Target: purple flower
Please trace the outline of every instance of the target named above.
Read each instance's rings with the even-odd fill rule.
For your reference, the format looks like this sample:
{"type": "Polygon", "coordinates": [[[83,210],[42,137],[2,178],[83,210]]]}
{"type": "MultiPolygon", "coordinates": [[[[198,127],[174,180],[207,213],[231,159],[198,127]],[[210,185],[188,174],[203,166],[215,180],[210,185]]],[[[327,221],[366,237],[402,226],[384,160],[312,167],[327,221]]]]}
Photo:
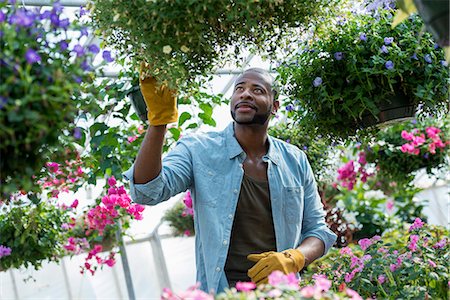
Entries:
{"type": "Polygon", "coordinates": [[[97,45],[93,44],[92,44],[88,46],[88,50],[92,53],[94,54],[98,54],[100,51],[99,47],[97,45]]]}
{"type": "Polygon", "coordinates": [[[25,57],[27,61],[30,65],[36,62],[40,62],[41,60],[41,58],[37,52],[32,49],[28,49],[25,54],[25,57]]]}
{"type": "Polygon", "coordinates": [[[61,20],[59,24],[59,26],[65,30],[67,30],[67,28],[68,28],[70,24],[70,20],[67,18],[62,20],[61,20]]]}
{"type": "Polygon", "coordinates": [[[11,255],[11,248],[1,245],[0,246],[0,258],[4,256],[8,256],[11,255]]]}
{"type": "Polygon", "coordinates": [[[286,143],[290,143],[290,139],[286,139],[286,143]]]}
{"type": "Polygon", "coordinates": [[[17,26],[29,27],[33,24],[34,20],[34,15],[30,13],[28,13],[24,10],[18,10],[13,16],[12,15],[9,23],[19,25],[17,26]]]}
{"type": "Polygon", "coordinates": [[[89,33],[86,27],[82,27],[80,30],[80,38],[84,36],[88,36],[89,34],[89,33]]]}
{"type": "Polygon", "coordinates": [[[81,77],[77,76],[74,76],[74,78],[75,82],[79,84],[83,82],[82,81],[81,77]]]}
{"type": "Polygon", "coordinates": [[[85,71],[90,71],[91,69],[91,67],[87,61],[88,60],[83,60],[83,62],[81,64],[81,68],[85,71]]]}
{"type": "Polygon", "coordinates": [[[447,61],[443,60],[441,60],[440,63],[442,66],[447,67],[448,65],[447,61]]]}
{"type": "Polygon", "coordinates": [[[303,146],[303,150],[307,151],[308,149],[308,147],[307,146],[303,146]]]}
{"type": "Polygon", "coordinates": [[[343,56],[343,53],[341,52],[338,52],[334,53],[334,56],[336,60],[342,60],[343,56]]]}
{"type": "Polygon", "coordinates": [[[416,60],[418,60],[417,54],[415,53],[409,58],[416,60]]]}
{"type": "Polygon", "coordinates": [[[82,135],[80,127],[76,127],[74,130],[74,131],[73,135],[75,139],[79,139],[83,136],[82,135]]]}
{"type": "Polygon", "coordinates": [[[7,99],[5,97],[1,96],[0,97],[0,109],[2,109],[7,103],[7,99]]]}
{"type": "Polygon", "coordinates": [[[361,41],[366,41],[367,39],[367,37],[365,33],[360,33],[359,38],[361,41]]]}
{"type": "Polygon", "coordinates": [[[434,44],[434,49],[438,49],[439,48],[439,44],[437,43],[434,44]]]}
{"type": "Polygon", "coordinates": [[[430,158],[429,157],[429,153],[426,153],[422,156],[426,159],[430,158]]]}
{"type": "Polygon", "coordinates": [[[316,87],[320,86],[322,83],[323,82],[321,77],[316,77],[313,82],[313,86],[316,87]]]}
{"type": "Polygon", "coordinates": [[[84,48],[79,44],[78,44],[74,46],[73,50],[77,55],[77,57],[83,56],[85,53],[84,48]]]}
{"type": "Polygon", "coordinates": [[[388,60],[385,64],[386,69],[390,70],[394,68],[394,64],[393,62],[389,60],[389,62],[388,60]]]}
{"type": "Polygon", "coordinates": [[[6,20],[6,16],[4,12],[0,10],[0,22],[4,22],[6,20]]]}
{"type": "Polygon", "coordinates": [[[102,55],[103,59],[108,62],[113,62],[114,60],[111,56],[111,52],[107,50],[105,50],[102,55]]]}
{"type": "Polygon", "coordinates": [[[50,15],[50,19],[51,23],[54,27],[58,27],[60,23],[59,15],[55,14],[57,13],[52,12],[50,15]]]}
{"type": "Polygon", "coordinates": [[[87,14],[88,10],[86,10],[81,6],[80,5],[79,16],[81,17],[87,14]]]}
{"type": "Polygon", "coordinates": [[[51,11],[47,10],[43,12],[40,17],[41,20],[45,19],[49,19],[51,15],[51,11]]]}
{"type": "Polygon", "coordinates": [[[424,60],[428,63],[432,63],[432,59],[430,54],[426,54],[424,57],[424,60]]]}
{"type": "Polygon", "coordinates": [[[386,37],[385,39],[384,37],[384,41],[385,45],[388,45],[392,43],[394,39],[392,38],[394,37],[386,37]]]}
{"type": "Polygon", "coordinates": [[[55,1],[53,4],[53,8],[52,10],[56,13],[60,14],[62,12],[64,7],[63,6],[59,1],[55,1]]]}
{"type": "Polygon", "coordinates": [[[294,109],[293,105],[292,104],[288,104],[286,107],[286,111],[293,111],[294,109]]]}
{"type": "Polygon", "coordinates": [[[389,52],[387,47],[384,45],[382,45],[381,49],[380,47],[381,52],[387,54],[389,52]]]}
{"type": "Polygon", "coordinates": [[[68,47],[69,46],[67,42],[65,40],[61,40],[63,41],[60,41],[59,46],[61,50],[61,51],[65,51],[68,47]]]}

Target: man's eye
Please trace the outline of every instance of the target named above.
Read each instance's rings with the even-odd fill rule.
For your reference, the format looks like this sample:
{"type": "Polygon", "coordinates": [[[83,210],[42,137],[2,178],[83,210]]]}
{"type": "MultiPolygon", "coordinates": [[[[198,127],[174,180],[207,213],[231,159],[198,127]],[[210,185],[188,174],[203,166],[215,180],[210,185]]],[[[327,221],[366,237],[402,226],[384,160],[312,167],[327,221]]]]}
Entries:
{"type": "Polygon", "coordinates": [[[263,91],[261,90],[263,89],[258,88],[254,89],[254,92],[258,93],[262,93],[263,91]]]}

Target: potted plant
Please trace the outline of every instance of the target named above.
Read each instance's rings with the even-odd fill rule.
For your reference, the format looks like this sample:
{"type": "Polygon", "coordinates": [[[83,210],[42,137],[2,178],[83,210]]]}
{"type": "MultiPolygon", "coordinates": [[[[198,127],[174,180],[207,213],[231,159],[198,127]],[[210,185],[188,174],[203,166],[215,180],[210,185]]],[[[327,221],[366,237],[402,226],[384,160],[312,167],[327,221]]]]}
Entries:
{"type": "Polygon", "coordinates": [[[280,1],[276,0],[264,1],[239,0],[231,2],[227,0],[165,1],[120,1],[94,0],[90,4],[93,25],[102,35],[106,43],[116,49],[119,54],[129,56],[134,62],[146,61],[151,67],[149,73],[161,83],[180,90],[187,84],[195,82],[199,77],[208,76],[212,69],[229,61],[239,62],[242,49],[260,50],[264,52],[273,52],[285,37],[289,37],[291,29],[308,24],[331,9],[338,0],[330,1],[321,0],[317,1],[280,1]]]}
{"type": "Polygon", "coordinates": [[[0,166],[2,171],[0,175],[0,199],[8,199],[11,194],[19,190],[30,191],[39,191],[34,178],[51,156],[64,151],[66,144],[60,142],[63,135],[71,137],[75,132],[74,120],[82,106],[89,111],[87,100],[82,95],[84,83],[92,82],[91,63],[94,55],[100,51],[94,44],[86,48],[80,44],[78,37],[83,35],[83,30],[77,19],[72,21],[64,17],[63,8],[60,3],[56,3],[48,10],[32,10],[21,6],[20,1],[1,1],[0,8],[1,38],[0,43],[0,111],[0,166]],[[75,33],[69,35],[69,31],[75,33]]]}
{"type": "Polygon", "coordinates": [[[325,23],[317,29],[313,37],[307,39],[302,47],[291,55],[277,70],[282,84],[286,87],[285,91],[291,98],[287,101],[296,108],[288,114],[302,126],[313,128],[323,135],[338,139],[345,139],[356,134],[358,130],[372,126],[380,122],[412,117],[417,110],[422,114],[428,113],[441,114],[448,112],[449,102],[448,96],[449,70],[444,59],[443,50],[437,46],[429,33],[422,33],[423,23],[419,16],[414,16],[392,29],[392,7],[388,6],[375,9],[350,12],[339,19],[325,23]]]}
{"type": "Polygon", "coordinates": [[[172,230],[172,235],[177,237],[184,236],[192,236],[195,234],[194,225],[194,213],[192,203],[192,199],[189,191],[187,191],[184,197],[182,202],[178,202],[171,208],[166,211],[162,219],[168,223],[172,230]]]}

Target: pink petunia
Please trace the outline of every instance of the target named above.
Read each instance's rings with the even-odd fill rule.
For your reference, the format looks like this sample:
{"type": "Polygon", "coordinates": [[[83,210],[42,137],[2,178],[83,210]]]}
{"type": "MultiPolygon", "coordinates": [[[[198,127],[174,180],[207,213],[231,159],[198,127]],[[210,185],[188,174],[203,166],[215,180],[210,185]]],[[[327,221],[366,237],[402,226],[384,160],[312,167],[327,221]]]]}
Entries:
{"type": "Polygon", "coordinates": [[[371,240],[367,238],[363,238],[358,241],[358,243],[363,251],[365,251],[371,244],[372,246],[372,242],[371,240]]]}
{"type": "Polygon", "coordinates": [[[250,291],[255,289],[256,288],[256,284],[252,282],[240,282],[240,281],[236,283],[236,286],[235,286],[238,291],[250,291]]]}

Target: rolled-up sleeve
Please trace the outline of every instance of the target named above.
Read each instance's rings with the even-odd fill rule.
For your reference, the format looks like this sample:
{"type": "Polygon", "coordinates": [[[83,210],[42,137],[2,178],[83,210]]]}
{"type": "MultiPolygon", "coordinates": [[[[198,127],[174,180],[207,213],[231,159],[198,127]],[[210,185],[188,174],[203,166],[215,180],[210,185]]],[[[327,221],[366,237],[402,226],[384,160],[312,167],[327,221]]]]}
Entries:
{"type": "Polygon", "coordinates": [[[124,172],[123,175],[129,182],[130,188],[130,196],[134,202],[147,205],[155,205],[187,190],[190,186],[192,182],[192,162],[190,156],[189,147],[186,142],[189,144],[189,139],[184,139],[177,143],[177,144],[162,161],[162,169],[160,173],[157,177],[146,183],[142,184],[136,184],[134,181],[134,163],[131,168],[124,172]]]}
{"type": "Polygon", "coordinates": [[[326,254],[336,241],[337,237],[329,228],[325,220],[326,213],[317,190],[317,186],[311,167],[304,153],[303,165],[305,170],[303,179],[305,183],[304,188],[305,195],[304,198],[304,212],[302,230],[302,241],[309,237],[315,237],[323,241],[325,248],[324,254],[326,254]]]}

